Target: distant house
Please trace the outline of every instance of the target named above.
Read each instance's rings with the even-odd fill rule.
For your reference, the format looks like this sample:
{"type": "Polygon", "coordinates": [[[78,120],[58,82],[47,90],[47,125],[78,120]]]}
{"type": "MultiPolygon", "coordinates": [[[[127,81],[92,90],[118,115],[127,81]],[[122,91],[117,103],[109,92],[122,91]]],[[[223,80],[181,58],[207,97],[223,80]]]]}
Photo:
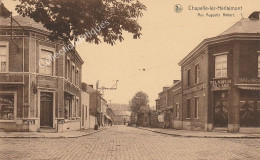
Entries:
{"type": "Polygon", "coordinates": [[[130,122],[131,111],[126,111],[114,110],[114,124],[117,125],[122,125],[125,123],[123,122],[128,123],[130,122]]]}

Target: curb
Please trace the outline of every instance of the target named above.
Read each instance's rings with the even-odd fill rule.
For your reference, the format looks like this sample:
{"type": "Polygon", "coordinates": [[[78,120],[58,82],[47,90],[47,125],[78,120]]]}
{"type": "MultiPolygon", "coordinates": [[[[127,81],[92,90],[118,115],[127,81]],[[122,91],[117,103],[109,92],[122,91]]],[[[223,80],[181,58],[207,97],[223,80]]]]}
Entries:
{"type": "Polygon", "coordinates": [[[233,137],[235,136],[231,137],[233,136],[229,137],[223,136],[224,137],[220,136],[201,136],[185,135],[178,134],[168,133],[162,132],[148,129],[144,128],[138,128],[138,127],[136,128],[140,129],[156,133],[165,134],[163,135],[168,135],[176,137],[180,137],[193,138],[213,138],[217,139],[215,138],[228,139],[260,139],[260,137],[252,136],[251,137],[249,136],[233,137]]]}
{"type": "Polygon", "coordinates": [[[34,139],[38,138],[55,139],[70,138],[78,138],[90,135],[95,133],[100,132],[107,129],[108,128],[102,128],[104,129],[100,129],[93,132],[80,135],[76,136],[59,136],[55,137],[43,136],[9,136],[11,137],[5,136],[0,136],[0,139],[9,138],[14,138],[12,139],[19,138],[23,138],[21,139],[26,138],[36,138],[34,139]]]}

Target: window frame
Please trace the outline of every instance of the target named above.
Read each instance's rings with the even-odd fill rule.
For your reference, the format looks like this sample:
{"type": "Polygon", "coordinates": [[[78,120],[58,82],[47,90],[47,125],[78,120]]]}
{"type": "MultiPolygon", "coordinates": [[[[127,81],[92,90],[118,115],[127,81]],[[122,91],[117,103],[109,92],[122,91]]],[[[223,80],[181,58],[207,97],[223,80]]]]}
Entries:
{"type": "Polygon", "coordinates": [[[191,85],[191,68],[187,69],[187,87],[190,87],[191,85]]]}
{"type": "Polygon", "coordinates": [[[175,102],[176,112],[176,118],[179,119],[180,115],[179,108],[180,110],[179,103],[178,101],[176,104],[175,102]]]}
{"type": "Polygon", "coordinates": [[[200,68],[199,63],[196,63],[195,66],[195,84],[198,84],[200,81],[200,68]]]}
{"type": "Polygon", "coordinates": [[[9,42],[5,41],[0,41],[0,46],[6,46],[6,52],[7,50],[6,55],[6,60],[7,58],[6,63],[6,71],[1,71],[0,69],[0,73],[5,73],[9,72],[9,53],[10,55],[9,46],[9,42]]]}
{"type": "Polygon", "coordinates": [[[17,91],[0,91],[0,94],[13,94],[14,96],[14,119],[12,120],[4,120],[0,119],[0,122],[15,122],[17,117],[17,91]]]}
{"type": "Polygon", "coordinates": [[[75,82],[76,86],[80,86],[79,79],[79,69],[80,68],[76,67],[75,74],[75,82]]]}
{"type": "Polygon", "coordinates": [[[67,57],[66,60],[66,79],[69,80],[70,79],[70,75],[69,77],[70,73],[69,75],[70,71],[71,62],[69,57],[67,57]]]}
{"type": "Polygon", "coordinates": [[[75,78],[76,68],[75,63],[72,62],[71,69],[71,83],[74,84],[75,84],[75,78]]]}
{"type": "Polygon", "coordinates": [[[42,75],[53,76],[56,74],[55,69],[56,71],[56,66],[55,68],[56,62],[56,58],[54,56],[55,52],[55,48],[48,47],[46,46],[40,45],[39,48],[39,61],[41,60],[41,56],[42,50],[49,51],[47,52],[52,52],[52,56],[53,60],[51,60],[52,62],[52,74],[41,73],[40,71],[40,67],[42,66],[38,66],[38,73],[42,75]]]}
{"type": "Polygon", "coordinates": [[[213,57],[214,55],[215,70],[215,72],[214,77],[217,78],[228,78],[228,52],[224,52],[222,53],[214,54],[213,57]],[[216,59],[217,57],[221,57],[222,56],[226,56],[226,61],[220,61],[221,65],[220,71],[221,69],[221,75],[219,76],[217,76],[217,66],[216,59]],[[226,75],[224,77],[223,72],[224,69],[223,66],[224,63],[222,62],[226,62],[226,69],[225,67],[226,71],[226,75]]]}

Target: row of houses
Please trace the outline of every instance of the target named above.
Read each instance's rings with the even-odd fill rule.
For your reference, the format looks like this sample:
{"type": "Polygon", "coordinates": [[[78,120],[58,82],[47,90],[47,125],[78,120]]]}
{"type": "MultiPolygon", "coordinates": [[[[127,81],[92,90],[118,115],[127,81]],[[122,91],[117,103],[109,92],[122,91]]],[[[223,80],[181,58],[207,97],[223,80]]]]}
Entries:
{"type": "MultiPolygon", "coordinates": [[[[104,125],[112,122],[113,114],[106,101],[99,92],[89,85],[82,83],[82,66],[84,62],[76,50],[73,44],[66,42],[61,39],[53,41],[48,40],[51,32],[44,28],[42,24],[38,23],[27,17],[17,16],[12,17],[3,15],[7,17],[0,17],[0,129],[7,131],[38,131],[45,128],[54,130],[60,132],[85,128],[93,128],[95,124],[104,125]]],[[[1,3],[1,11],[7,10],[1,3]]]]}
{"type": "Polygon", "coordinates": [[[186,56],[179,63],[181,70],[181,81],[174,81],[173,86],[164,87],[162,92],[159,93],[156,102],[156,108],[164,118],[164,127],[183,129],[190,129],[211,131],[219,127],[224,128],[230,132],[239,132],[241,127],[260,127],[260,33],[260,12],[254,12],[248,18],[244,18],[216,37],[205,39],[186,56]]]}

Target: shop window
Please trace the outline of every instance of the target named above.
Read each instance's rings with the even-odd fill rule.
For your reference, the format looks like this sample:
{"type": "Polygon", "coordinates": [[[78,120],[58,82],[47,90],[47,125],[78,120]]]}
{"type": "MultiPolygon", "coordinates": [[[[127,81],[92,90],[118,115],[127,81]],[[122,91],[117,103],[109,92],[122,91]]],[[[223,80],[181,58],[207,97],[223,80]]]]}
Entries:
{"type": "Polygon", "coordinates": [[[190,80],[191,82],[190,72],[192,71],[190,70],[191,69],[187,70],[187,86],[189,87],[191,84],[190,80]]]}
{"type": "Polygon", "coordinates": [[[41,48],[40,56],[40,60],[39,73],[48,75],[52,75],[53,73],[53,65],[54,59],[52,58],[53,52],[51,51],[46,50],[42,49],[41,48]]]}
{"type": "Polygon", "coordinates": [[[64,101],[65,105],[65,119],[71,119],[72,115],[72,100],[70,96],[66,96],[64,101]]]}
{"type": "Polygon", "coordinates": [[[0,45],[0,72],[7,72],[8,70],[7,71],[8,67],[8,46],[6,45],[0,45]]]}
{"type": "Polygon", "coordinates": [[[195,67],[195,84],[198,84],[199,82],[199,76],[200,72],[199,68],[199,64],[196,64],[195,67]]]}
{"type": "Polygon", "coordinates": [[[256,107],[258,113],[259,111],[260,113],[260,101],[257,101],[257,109],[256,107]]]}
{"type": "Polygon", "coordinates": [[[195,97],[195,118],[199,118],[199,98],[197,97],[195,97]]]}
{"type": "Polygon", "coordinates": [[[225,54],[226,55],[221,55],[215,56],[215,76],[216,78],[227,77],[227,55],[225,54]]]}
{"type": "Polygon", "coordinates": [[[16,102],[15,95],[14,93],[0,93],[0,120],[15,120],[15,109],[16,105],[15,107],[16,102]]]}
{"type": "Polygon", "coordinates": [[[176,103],[176,118],[179,118],[180,114],[179,109],[179,103],[176,103]]]}
{"type": "Polygon", "coordinates": [[[187,99],[187,119],[190,119],[191,117],[191,111],[190,113],[191,109],[190,111],[191,105],[191,100],[189,99],[187,99]]]}
{"type": "Polygon", "coordinates": [[[258,77],[260,77],[260,53],[258,53],[258,77]]]}

